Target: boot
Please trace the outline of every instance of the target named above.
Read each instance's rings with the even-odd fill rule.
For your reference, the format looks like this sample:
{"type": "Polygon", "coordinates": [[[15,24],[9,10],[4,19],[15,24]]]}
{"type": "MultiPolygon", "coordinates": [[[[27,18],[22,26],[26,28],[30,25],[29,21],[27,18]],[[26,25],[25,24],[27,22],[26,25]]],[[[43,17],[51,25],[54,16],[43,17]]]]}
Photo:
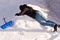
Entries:
{"type": "Polygon", "coordinates": [[[57,30],[57,23],[54,27],[54,31],[52,32],[56,32],[57,30]]]}

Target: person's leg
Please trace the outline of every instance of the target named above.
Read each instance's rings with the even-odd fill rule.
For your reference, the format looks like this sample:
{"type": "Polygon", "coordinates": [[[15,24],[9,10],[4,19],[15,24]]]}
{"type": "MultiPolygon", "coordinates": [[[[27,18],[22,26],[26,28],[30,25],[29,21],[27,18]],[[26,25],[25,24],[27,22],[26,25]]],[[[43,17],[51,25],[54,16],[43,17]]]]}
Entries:
{"type": "Polygon", "coordinates": [[[37,13],[36,16],[36,18],[35,18],[41,25],[45,26],[49,26],[54,27],[54,31],[57,31],[57,24],[54,22],[47,20],[46,20],[42,17],[43,16],[37,13]]]}
{"type": "Polygon", "coordinates": [[[54,27],[54,31],[53,32],[57,31],[57,23],[54,27]]]}
{"type": "Polygon", "coordinates": [[[35,18],[40,24],[46,26],[50,26],[54,27],[55,25],[55,23],[51,21],[47,21],[39,12],[37,12],[35,18]]]}
{"type": "Polygon", "coordinates": [[[35,20],[39,22],[41,24],[45,25],[46,20],[45,20],[39,12],[36,12],[35,20]],[[43,22],[44,22],[44,23],[43,24],[43,22]]]}
{"type": "Polygon", "coordinates": [[[46,20],[40,12],[36,12],[35,19],[37,20],[44,21],[45,23],[46,20]]]}
{"type": "Polygon", "coordinates": [[[57,31],[57,27],[59,27],[57,24],[51,21],[47,21],[47,23],[51,23],[51,27],[52,25],[54,29],[53,32],[57,31]]]}

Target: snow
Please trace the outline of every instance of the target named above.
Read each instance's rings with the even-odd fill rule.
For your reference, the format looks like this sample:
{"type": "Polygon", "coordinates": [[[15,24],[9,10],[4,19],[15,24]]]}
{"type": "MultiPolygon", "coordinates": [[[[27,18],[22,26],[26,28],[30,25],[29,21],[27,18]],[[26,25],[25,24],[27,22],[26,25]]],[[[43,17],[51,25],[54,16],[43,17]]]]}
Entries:
{"type": "MultiPolygon", "coordinates": [[[[60,29],[58,28],[58,31],[57,32],[52,32],[53,31],[53,28],[49,26],[43,26],[38,23],[37,21],[29,17],[29,16],[25,15],[24,16],[15,16],[16,13],[19,12],[19,5],[21,5],[21,4],[26,4],[27,2],[28,6],[30,6],[33,7],[34,9],[39,10],[44,15],[46,19],[50,19],[48,18],[48,14],[47,14],[50,11],[46,8],[45,0],[0,0],[0,27],[1,25],[4,24],[3,18],[6,18],[7,23],[8,21],[13,20],[15,22],[13,26],[3,30],[0,28],[0,40],[60,40],[60,31],[59,31],[60,29]],[[31,4],[33,4],[31,5],[31,4]],[[36,6],[36,5],[38,5],[36,6]],[[38,7],[39,6],[39,7],[38,7]]],[[[52,21],[53,19],[51,19],[52,21]]],[[[52,18],[52,17],[51,17],[52,18]]]]}

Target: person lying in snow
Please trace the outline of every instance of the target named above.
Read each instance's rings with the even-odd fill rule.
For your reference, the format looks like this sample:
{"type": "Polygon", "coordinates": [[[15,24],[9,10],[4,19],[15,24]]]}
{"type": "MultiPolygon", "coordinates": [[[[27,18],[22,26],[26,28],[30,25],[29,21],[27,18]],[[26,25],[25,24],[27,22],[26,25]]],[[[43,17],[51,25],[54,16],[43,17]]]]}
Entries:
{"type": "Polygon", "coordinates": [[[60,25],[56,24],[56,23],[49,20],[47,20],[43,17],[39,11],[33,9],[32,7],[28,6],[26,5],[28,4],[23,4],[25,5],[20,5],[19,8],[21,11],[20,13],[16,13],[15,16],[27,15],[38,21],[41,25],[46,26],[50,26],[54,28],[53,32],[57,31],[57,27],[60,27],[60,25]]]}

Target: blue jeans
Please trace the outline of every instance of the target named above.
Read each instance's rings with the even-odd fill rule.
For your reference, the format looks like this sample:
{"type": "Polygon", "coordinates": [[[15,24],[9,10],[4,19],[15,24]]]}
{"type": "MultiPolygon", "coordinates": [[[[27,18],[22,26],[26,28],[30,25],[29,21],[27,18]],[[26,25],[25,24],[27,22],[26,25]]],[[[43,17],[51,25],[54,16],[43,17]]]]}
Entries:
{"type": "Polygon", "coordinates": [[[36,12],[36,14],[35,18],[41,25],[45,26],[49,26],[53,27],[57,24],[56,23],[49,20],[46,20],[40,12],[36,12]]]}

